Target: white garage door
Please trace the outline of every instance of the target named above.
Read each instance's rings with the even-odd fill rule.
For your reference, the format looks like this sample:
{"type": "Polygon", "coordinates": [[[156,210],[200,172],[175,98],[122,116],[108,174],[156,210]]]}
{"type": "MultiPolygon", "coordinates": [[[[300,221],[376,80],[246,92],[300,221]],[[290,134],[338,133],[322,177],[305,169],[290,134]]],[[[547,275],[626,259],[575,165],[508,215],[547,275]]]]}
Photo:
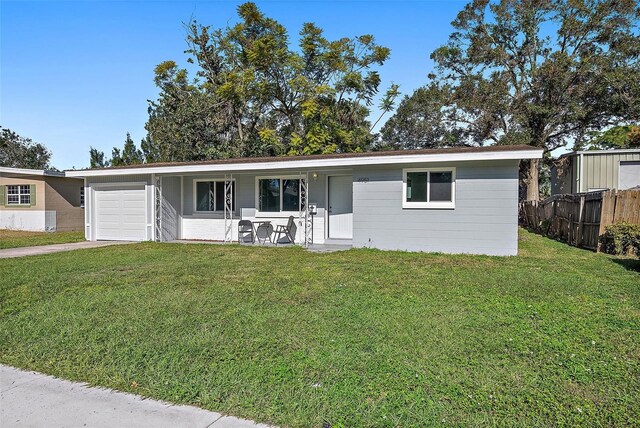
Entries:
{"type": "Polygon", "coordinates": [[[619,189],[622,190],[628,189],[633,187],[640,186],[640,161],[621,161],[619,168],[619,189]]]}
{"type": "Polygon", "coordinates": [[[123,187],[96,189],[95,194],[95,222],[97,240],[124,240],[139,241],[146,240],[146,222],[145,189],[144,185],[123,187]]]}

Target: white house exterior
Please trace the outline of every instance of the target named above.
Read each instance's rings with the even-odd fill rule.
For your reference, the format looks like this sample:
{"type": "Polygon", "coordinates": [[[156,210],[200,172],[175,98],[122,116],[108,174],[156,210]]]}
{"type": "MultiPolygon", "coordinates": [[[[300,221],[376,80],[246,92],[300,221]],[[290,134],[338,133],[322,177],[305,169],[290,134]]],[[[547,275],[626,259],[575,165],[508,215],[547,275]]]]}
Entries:
{"type": "Polygon", "coordinates": [[[87,240],[195,240],[236,241],[239,220],[268,221],[275,225],[285,224],[291,215],[298,224],[296,242],[302,244],[344,243],[352,246],[396,250],[503,255],[517,255],[518,166],[521,159],[541,158],[542,151],[528,146],[493,146],[481,148],[463,148],[268,158],[235,159],[201,162],[154,164],[67,172],[67,176],[83,178],[85,182],[85,232],[87,240]]]}

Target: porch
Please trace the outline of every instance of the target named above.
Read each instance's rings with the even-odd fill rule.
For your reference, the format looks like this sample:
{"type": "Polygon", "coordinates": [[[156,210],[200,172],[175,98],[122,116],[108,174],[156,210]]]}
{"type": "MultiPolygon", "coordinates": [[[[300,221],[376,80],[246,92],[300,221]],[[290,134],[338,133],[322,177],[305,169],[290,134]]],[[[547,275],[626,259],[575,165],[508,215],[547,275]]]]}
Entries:
{"type": "MultiPolygon", "coordinates": [[[[321,244],[310,244],[305,247],[307,251],[319,253],[328,253],[348,250],[352,248],[352,241],[345,239],[333,240],[335,239],[327,239],[321,244]]],[[[230,243],[221,241],[193,240],[175,240],[168,242],[175,243],[192,244],[215,245],[225,245],[230,243]]],[[[268,242],[263,244],[256,242],[252,243],[241,243],[235,242],[236,245],[249,245],[259,247],[285,247],[291,244],[277,245],[274,243],[268,242]]]]}
{"type": "MultiPolygon", "coordinates": [[[[239,242],[239,223],[248,221],[254,225],[253,233],[260,224],[269,224],[274,231],[283,226],[293,217],[295,232],[292,237],[295,244],[322,251],[350,248],[352,233],[353,178],[350,170],[312,171],[297,171],[283,170],[279,171],[180,175],[153,175],[151,179],[154,195],[154,224],[153,239],[157,241],[183,241],[228,243],[239,242]]],[[[289,242],[280,235],[280,244],[289,242]]],[[[267,240],[268,245],[276,244],[267,240]]],[[[275,240],[275,233],[270,239],[275,240]]],[[[246,241],[246,236],[240,240],[246,241]]]]}

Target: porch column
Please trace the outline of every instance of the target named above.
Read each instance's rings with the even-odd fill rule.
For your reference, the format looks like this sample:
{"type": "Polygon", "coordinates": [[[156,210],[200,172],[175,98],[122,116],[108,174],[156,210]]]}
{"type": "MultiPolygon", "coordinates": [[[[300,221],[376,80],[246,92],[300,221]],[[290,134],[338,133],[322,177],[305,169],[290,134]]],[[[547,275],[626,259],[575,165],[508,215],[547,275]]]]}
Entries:
{"type": "Polygon", "coordinates": [[[309,187],[308,171],[304,173],[304,178],[302,172],[299,173],[300,177],[299,181],[300,185],[299,194],[299,225],[303,227],[303,245],[307,247],[312,244],[311,237],[312,237],[311,230],[311,223],[309,213],[308,199],[309,187]]]}
{"type": "Polygon", "coordinates": [[[155,230],[154,237],[156,242],[162,242],[162,180],[162,176],[155,175],[155,180],[154,187],[155,191],[154,204],[155,220],[154,224],[155,230]]]}
{"type": "Polygon", "coordinates": [[[225,231],[225,242],[233,242],[233,174],[225,174],[224,189],[225,200],[224,201],[224,209],[225,231]]]}

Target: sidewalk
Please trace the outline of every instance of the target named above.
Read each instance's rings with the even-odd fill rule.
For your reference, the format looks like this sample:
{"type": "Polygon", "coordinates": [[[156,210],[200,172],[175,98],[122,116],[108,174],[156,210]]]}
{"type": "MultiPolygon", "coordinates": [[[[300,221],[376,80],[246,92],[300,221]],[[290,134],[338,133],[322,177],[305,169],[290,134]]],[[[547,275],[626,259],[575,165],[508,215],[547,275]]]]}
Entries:
{"type": "Polygon", "coordinates": [[[5,258],[12,258],[25,256],[46,254],[58,252],[100,247],[114,245],[128,244],[128,241],[80,241],[82,242],[35,246],[4,249],[0,249],[0,259],[5,258]]]}
{"type": "Polygon", "coordinates": [[[64,427],[134,427],[138,428],[153,427],[246,428],[268,428],[268,426],[237,418],[223,415],[190,406],[179,406],[134,395],[101,388],[89,387],[84,384],[58,379],[38,373],[19,370],[8,366],[0,365],[0,424],[3,428],[18,427],[45,427],[49,428],[64,427]]]}

